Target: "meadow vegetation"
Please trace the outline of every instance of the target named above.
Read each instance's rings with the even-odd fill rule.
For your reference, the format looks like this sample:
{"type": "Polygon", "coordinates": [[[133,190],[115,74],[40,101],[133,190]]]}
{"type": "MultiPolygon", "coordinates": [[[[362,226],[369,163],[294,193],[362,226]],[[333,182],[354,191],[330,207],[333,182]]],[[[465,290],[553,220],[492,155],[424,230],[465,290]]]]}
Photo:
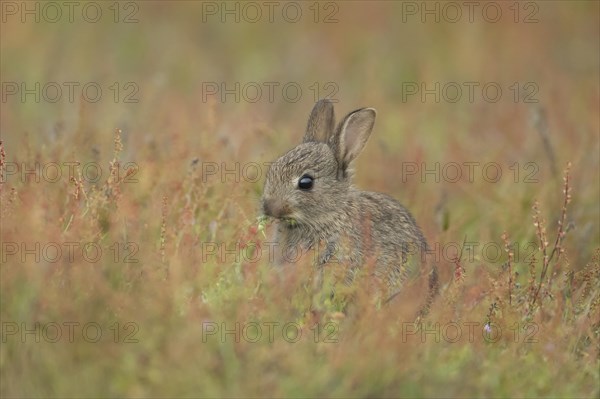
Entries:
{"type": "Polygon", "coordinates": [[[401,2],[339,2],[336,23],[316,23],[309,17],[295,23],[204,20],[202,3],[139,2],[135,23],[70,21],[26,23],[14,18],[2,23],[1,82],[42,82],[98,82],[104,94],[96,103],[79,96],[50,103],[45,97],[8,95],[4,84],[0,125],[1,311],[0,392],[2,397],[596,397],[600,394],[600,249],[599,30],[597,2],[538,2],[537,23],[515,23],[506,3],[498,23],[403,20],[401,2]],[[268,254],[271,225],[258,218],[265,165],[299,142],[313,102],[333,89],[338,117],[361,106],[372,106],[379,111],[373,135],[357,162],[356,184],[364,189],[389,193],[411,210],[433,248],[426,262],[388,306],[375,306],[362,284],[338,288],[334,296],[312,290],[310,256],[283,270],[274,269],[268,254]],[[477,90],[474,100],[447,101],[450,95],[406,96],[407,83],[433,83],[496,82],[503,90],[500,100],[491,103],[477,90]],[[206,93],[224,81],[229,88],[253,82],[296,82],[304,91],[296,103],[277,90],[272,102],[265,95],[258,101],[206,93]]]}

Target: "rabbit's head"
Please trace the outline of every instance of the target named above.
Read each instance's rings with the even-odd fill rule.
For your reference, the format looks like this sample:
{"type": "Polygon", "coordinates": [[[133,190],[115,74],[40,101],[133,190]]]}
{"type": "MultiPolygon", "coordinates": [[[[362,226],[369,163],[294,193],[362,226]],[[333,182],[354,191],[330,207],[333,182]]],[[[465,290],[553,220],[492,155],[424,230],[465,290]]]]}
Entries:
{"type": "Polygon", "coordinates": [[[267,173],[262,200],[263,211],[265,215],[284,221],[289,228],[297,225],[314,226],[325,223],[331,223],[334,218],[342,212],[351,186],[351,170],[352,162],[363,149],[369,137],[375,121],[376,111],[371,108],[364,108],[349,113],[335,128],[335,119],[333,105],[329,100],[320,100],[314,107],[309,118],[303,142],[272,163],[267,173]]]}

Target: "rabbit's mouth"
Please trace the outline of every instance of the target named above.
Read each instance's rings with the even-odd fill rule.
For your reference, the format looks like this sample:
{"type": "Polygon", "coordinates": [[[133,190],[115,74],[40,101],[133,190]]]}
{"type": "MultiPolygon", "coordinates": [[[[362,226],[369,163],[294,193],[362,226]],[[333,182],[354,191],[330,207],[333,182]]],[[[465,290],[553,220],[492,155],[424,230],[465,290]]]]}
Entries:
{"type": "Polygon", "coordinates": [[[292,217],[293,212],[289,205],[284,201],[282,201],[277,199],[269,198],[264,199],[262,204],[263,208],[263,212],[265,216],[272,217],[285,223],[289,225],[293,225],[297,224],[296,219],[292,217]]]}
{"type": "Polygon", "coordinates": [[[258,218],[259,228],[260,230],[264,229],[264,225],[270,220],[275,220],[285,224],[286,227],[290,228],[294,228],[298,227],[299,223],[298,223],[297,219],[294,218],[289,216],[285,216],[277,217],[263,214],[258,218]]]}
{"type": "Polygon", "coordinates": [[[296,219],[291,217],[282,217],[278,219],[287,225],[286,226],[290,228],[294,228],[298,226],[298,223],[296,219]]]}

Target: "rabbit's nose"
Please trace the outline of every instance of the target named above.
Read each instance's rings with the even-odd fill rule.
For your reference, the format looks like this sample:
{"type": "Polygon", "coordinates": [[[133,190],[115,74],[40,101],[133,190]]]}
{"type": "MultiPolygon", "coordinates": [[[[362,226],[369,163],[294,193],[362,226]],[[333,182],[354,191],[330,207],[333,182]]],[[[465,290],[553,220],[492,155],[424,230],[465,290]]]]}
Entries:
{"type": "Polygon", "coordinates": [[[289,211],[288,207],[283,204],[282,201],[271,198],[263,200],[263,211],[265,215],[273,217],[278,218],[285,216],[289,211]]]}
{"type": "Polygon", "coordinates": [[[264,199],[263,204],[263,211],[265,215],[273,217],[277,217],[278,209],[279,207],[274,199],[270,198],[266,199],[264,199]]]}

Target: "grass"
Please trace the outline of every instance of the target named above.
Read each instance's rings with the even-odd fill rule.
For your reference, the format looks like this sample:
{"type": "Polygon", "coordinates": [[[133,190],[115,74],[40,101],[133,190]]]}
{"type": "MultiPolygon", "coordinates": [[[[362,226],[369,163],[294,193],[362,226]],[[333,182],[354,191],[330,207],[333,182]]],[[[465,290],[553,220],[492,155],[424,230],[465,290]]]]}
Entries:
{"type": "Polygon", "coordinates": [[[538,24],[516,24],[509,18],[497,23],[399,23],[401,3],[375,2],[367,17],[360,2],[340,3],[337,24],[316,24],[309,19],[296,23],[201,23],[201,3],[179,4],[171,9],[157,2],[139,4],[138,24],[116,24],[105,18],[98,23],[21,23],[17,18],[2,24],[2,82],[98,82],[105,94],[100,101],[20,101],[18,94],[2,102],[1,147],[0,392],[2,397],[592,397],[600,396],[600,294],[599,159],[598,2],[539,2],[538,24]],[[391,194],[411,210],[433,248],[429,261],[388,306],[375,307],[363,286],[339,287],[336,298],[312,290],[309,258],[285,270],[274,270],[268,257],[271,226],[258,217],[265,165],[299,141],[314,100],[313,82],[323,94],[326,81],[337,84],[337,118],[362,105],[379,110],[373,136],[357,162],[357,186],[391,194]],[[498,103],[481,100],[452,102],[402,98],[402,82],[497,82],[506,93],[498,103]],[[205,82],[271,82],[298,82],[305,94],[294,104],[277,93],[273,101],[222,101],[219,95],[203,97],[205,82]],[[528,93],[525,82],[535,82],[537,104],[513,99],[512,83],[528,93]],[[127,81],[137,84],[139,103],[124,102],[127,81]],[[455,180],[449,163],[459,164],[462,175],[455,180]],[[113,82],[119,82],[119,102],[113,100],[113,82]],[[493,162],[503,175],[495,179],[493,162]],[[342,298],[353,297],[349,308],[342,298]]]}

